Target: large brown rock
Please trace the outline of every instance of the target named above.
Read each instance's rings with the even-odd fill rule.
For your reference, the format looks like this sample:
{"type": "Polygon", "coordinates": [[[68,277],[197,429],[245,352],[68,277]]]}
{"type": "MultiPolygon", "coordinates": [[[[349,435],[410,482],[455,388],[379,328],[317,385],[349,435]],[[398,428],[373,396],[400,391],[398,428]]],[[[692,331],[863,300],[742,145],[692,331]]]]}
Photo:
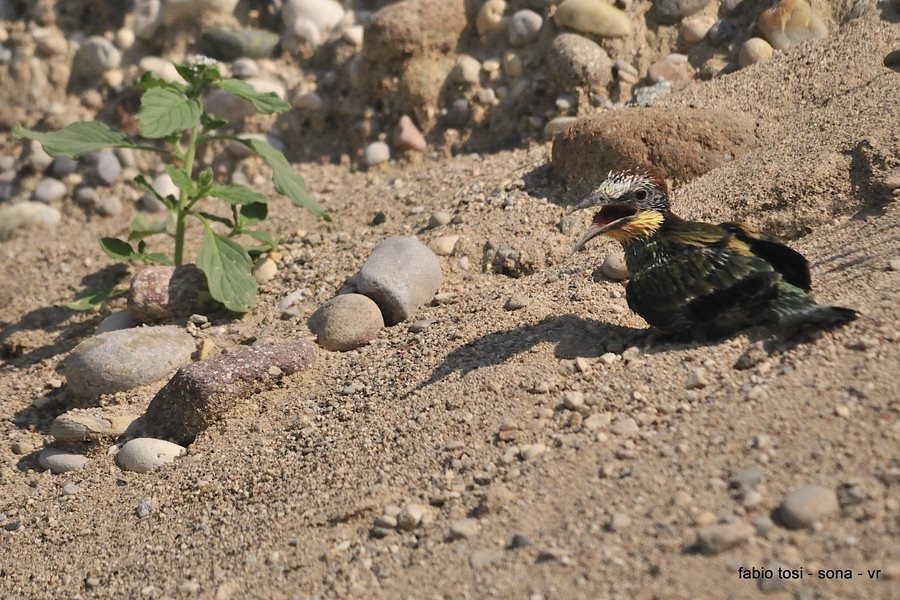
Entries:
{"type": "Polygon", "coordinates": [[[735,158],[757,144],[754,119],[748,114],[724,110],[661,107],[639,108],[635,107],[607,112],[595,117],[578,121],[554,138],[551,161],[554,171],[569,182],[573,193],[582,194],[594,189],[610,171],[630,168],[640,165],[650,165],[664,177],[679,182],[689,181],[735,158]]]}
{"type": "Polygon", "coordinates": [[[144,323],[160,322],[185,317],[212,309],[218,306],[209,293],[205,274],[196,265],[188,264],[176,267],[172,266],[153,266],[142,269],[136,273],[132,280],[128,295],[128,309],[134,319],[144,323]]]}
{"type": "Polygon", "coordinates": [[[416,54],[433,53],[445,53],[455,49],[459,39],[467,24],[465,2],[461,0],[405,0],[387,6],[375,13],[365,31],[364,40],[364,53],[367,59],[374,62],[384,62],[406,57],[416,54]]]}
{"type": "Polygon", "coordinates": [[[180,443],[188,443],[212,424],[222,418],[240,402],[255,394],[275,387],[284,375],[289,375],[307,368],[314,362],[316,350],[312,343],[302,340],[273,344],[257,344],[182,367],[156,395],[147,410],[142,426],[145,436],[174,440],[180,443]]]}

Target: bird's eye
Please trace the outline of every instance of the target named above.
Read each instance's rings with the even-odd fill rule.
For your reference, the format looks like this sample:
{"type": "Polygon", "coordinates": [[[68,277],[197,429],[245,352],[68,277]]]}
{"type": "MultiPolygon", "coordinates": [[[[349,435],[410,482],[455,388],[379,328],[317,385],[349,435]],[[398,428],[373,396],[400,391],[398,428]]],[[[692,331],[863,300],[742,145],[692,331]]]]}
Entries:
{"type": "Polygon", "coordinates": [[[648,194],[645,190],[638,190],[635,194],[635,198],[642,201],[646,199],[648,194]]]}

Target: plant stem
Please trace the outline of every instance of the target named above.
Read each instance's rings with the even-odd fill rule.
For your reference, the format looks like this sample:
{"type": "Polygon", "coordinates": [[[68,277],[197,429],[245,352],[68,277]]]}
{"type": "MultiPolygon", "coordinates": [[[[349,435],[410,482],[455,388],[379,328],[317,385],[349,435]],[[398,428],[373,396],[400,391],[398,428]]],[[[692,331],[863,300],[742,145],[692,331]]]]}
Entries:
{"type": "MultiPolygon", "coordinates": [[[[185,219],[188,213],[188,194],[186,189],[180,189],[176,219],[174,262],[176,266],[180,266],[183,262],[184,237],[185,233],[185,219]]],[[[183,166],[183,170],[188,179],[192,179],[192,174],[197,146],[198,137],[203,127],[199,125],[194,127],[191,131],[189,143],[183,166]]]]}

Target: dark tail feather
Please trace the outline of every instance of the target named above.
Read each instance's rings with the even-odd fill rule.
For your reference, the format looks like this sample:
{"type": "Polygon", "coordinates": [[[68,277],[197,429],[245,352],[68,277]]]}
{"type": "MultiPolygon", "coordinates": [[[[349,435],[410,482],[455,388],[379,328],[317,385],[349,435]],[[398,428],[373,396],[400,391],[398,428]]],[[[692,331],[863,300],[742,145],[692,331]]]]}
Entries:
{"type": "Polygon", "coordinates": [[[826,329],[841,326],[856,319],[860,315],[857,311],[848,308],[811,304],[781,316],[780,325],[814,329],[826,329]]]}

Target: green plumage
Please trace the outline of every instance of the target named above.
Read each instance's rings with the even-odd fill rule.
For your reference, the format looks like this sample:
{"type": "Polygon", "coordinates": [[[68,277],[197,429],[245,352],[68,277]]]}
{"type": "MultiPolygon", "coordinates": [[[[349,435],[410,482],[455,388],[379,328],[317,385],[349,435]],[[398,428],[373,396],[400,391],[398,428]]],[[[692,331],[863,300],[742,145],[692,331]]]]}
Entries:
{"type": "Polygon", "coordinates": [[[810,293],[810,278],[807,262],[802,255],[775,240],[761,236],[745,226],[735,223],[711,224],[683,220],[667,211],[661,226],[649,235],[633,237],[623,243],[627,267],[632,276],[625,291],[629,306],[653,326],[668,332],[720,337],[754,325],[823,328],[848,322],[858,315],[853,310],[816,304],[810,293]]]}

